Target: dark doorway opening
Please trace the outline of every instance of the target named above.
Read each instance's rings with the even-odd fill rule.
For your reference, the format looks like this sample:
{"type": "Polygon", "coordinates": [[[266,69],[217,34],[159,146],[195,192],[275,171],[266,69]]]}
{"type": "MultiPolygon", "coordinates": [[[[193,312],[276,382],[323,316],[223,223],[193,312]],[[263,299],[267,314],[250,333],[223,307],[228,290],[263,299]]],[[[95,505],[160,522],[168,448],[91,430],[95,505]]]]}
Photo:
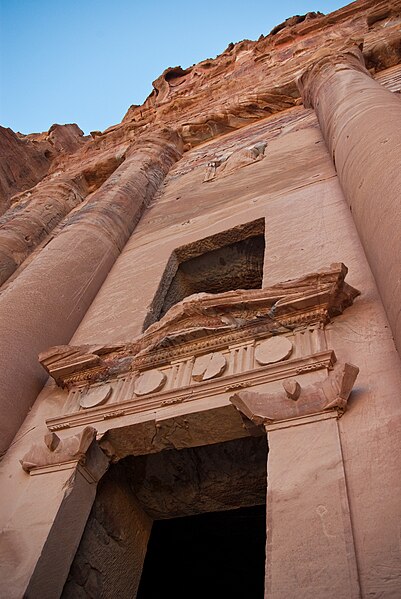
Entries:
{"type": "Polygon", "coordinates": [[[208,513],[194,516],[155,521],[153,527],[149,543],[138,593],[136,599],[155,599],[161,597],[180,599],[218,599],[233,598],[262,599],[264,595],[264,587],[266,524],[265,505],[227,511],[208,513]]]}

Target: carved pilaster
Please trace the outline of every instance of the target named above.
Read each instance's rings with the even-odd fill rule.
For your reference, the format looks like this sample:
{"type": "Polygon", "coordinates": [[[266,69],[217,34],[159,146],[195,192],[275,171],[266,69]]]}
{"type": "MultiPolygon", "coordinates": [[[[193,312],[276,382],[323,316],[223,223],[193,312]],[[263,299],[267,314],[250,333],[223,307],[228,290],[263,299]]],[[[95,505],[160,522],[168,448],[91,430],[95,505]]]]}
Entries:
{"type": "Polygon", "coordinates": [[[285,379],[282,384],[283,390],[275,393],[258,393],[241,390],[229,399],[245,416],[249,424],[264,425],[268,435],[267,494],[267,540],[265,596],[280,599],[297,596],[300,588],[299,564],[308,564],[308,573],[312,595],[332,599],[360,599],[360,590],[345,473],[337,419],[344,411],[359,369],[351,364],[337,364],[324,380],[303,387],[300,379],[285,379]]]}

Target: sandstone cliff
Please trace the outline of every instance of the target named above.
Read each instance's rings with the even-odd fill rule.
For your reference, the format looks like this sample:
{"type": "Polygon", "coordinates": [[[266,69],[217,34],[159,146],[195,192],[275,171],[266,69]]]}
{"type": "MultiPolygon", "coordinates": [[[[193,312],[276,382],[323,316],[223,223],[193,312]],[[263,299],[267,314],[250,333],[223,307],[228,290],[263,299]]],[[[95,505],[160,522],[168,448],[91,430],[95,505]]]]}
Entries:
{"type": "Polygon", "coordinates": [[[10,205],[15,194],[35,186],[48,172],[50,167],[56,158],[61,154],[65,160],[67,156],[77,150],[88,140],[76,124],[60,125],[54,124],[46,133],[25,135],[15,133],[9,128],[0,127],[0,155],[2,159],[0,163],[0,214],[4,213],[10,205]]]}
{"type": "Polygon", "coordinates": [[[401,53],[401,6],[399,1],[359,0],[331,14],[311,13],[290,18],[256,41],[245,40],[229,46],[221,55],[184,69],[179,66],[166,69],[153,83],[153,91],[141,106],[131,106],[120,124],[113,126],[102,132],[93,132],[93,138],[85,138],[77,125],[53,126],[48,133],[21,136],[8,129],[0,129],[0,150],[3,157],[0,163],[0,210],[10,206],[0,221],[0,285],[6,281],[40,243],[47,239],[57,225],[73,210],[77,210],[87,197],[104,183],[124,159],[126,151],[145,134],[167,126],[178,131],[187,149],[277,112],[284,110],[301,102],[296,82],[301,71],[316,58],[316,47],[328,51],[337,51],[356,43],[362,45],[366,64],[373,74],[399,63],[401,53]],[[385,27],[386,36],[381,35],[385,27]]]}
{"type": "MultiPolygon", "coordinates": [[[[9,206],[0,219],[0,311],[4,362],[0,369],[13,369],[12,388],[2,387],[6,403],[13,401],[19,406],[18,423],[10,426],[14,434],[45,379],[37,360],[37,353],[50,346],[68,342],[143,212],[155,196],[171,166],[185,151],[262,119],[281,112],[302,103],[297,83],[300,75],[324,53],[337,54],[352,46],[362,47],[366,66],[374,77],[401,61],[401,0],[359,0],[329,15],[314,13],[289,19],[256,41],[245,40],[229,46],[221,55],[185,69],[178,66],[166,69],[153,84],[153,91],[141,106],[131,106],[120,123],[86,138],[76,125],[54,126],[47,133],[22,136],[5,129],[0,131],[0,205],[9,206]]],[[[211,165],[205,180],[220,176],[246,163],[249,155],[240,155],[238,164],[211,165]]],[[[263,148],[254,146],[255,159],[262,158],[263,148]]]]}

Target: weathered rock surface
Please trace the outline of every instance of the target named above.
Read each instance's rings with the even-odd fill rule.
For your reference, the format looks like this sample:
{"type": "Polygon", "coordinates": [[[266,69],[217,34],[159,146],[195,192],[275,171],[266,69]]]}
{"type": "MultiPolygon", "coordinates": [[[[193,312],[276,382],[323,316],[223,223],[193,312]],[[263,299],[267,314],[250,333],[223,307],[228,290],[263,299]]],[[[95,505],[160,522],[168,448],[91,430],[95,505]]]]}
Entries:
{"type": "Polygon", "coordinates": [[[373,72],[399,63],[401,34],[399,30],[399,20],[401,9],[398,2],[393,2],[365,0],[353,3],[329,15],[310,13],[304,17],[293,17],[273,30],[270,35],[260,37],[258,41],[244,40],[236,44],[230,44],[226,50],[214,60],[206,60],[184,70],[180,67],[166,69],[160,77],[153,82],[154,89],[142,106],[132,106],[123,119],[123,123],[134,122],[139,126],[152,122],[161,123],[173,122],[179,126],[184,140],[191,146],[197,146],[201,142],[297,104],[300,100],[296,84],[296,77],[314,57],[316,50],[323,47],[336,51],[345,44],[358,40],[364,43],[364,52],[369,59],[373,72]],[[386,27],[386,36],[380,35],[386,27]]]}
{"type": "Polygon", "coordinates": [[[143,510],[127,482],[124,469],[116,466],[102,481],[84,533],[78,549],[62,594],[62,599],[84,599],[116,596],[121,597],[135,597],[152,524],[152,520],[143,510]]]}
{"type": "Polygon", "coordinates": [[[129,456],[120,462],[131,488],[147,513],[154,519],[162,519],[237,508],[255,505],[262,505],[265,501],[265,490],[267,451],[266,437],[262,435],[208,446],[165,451],[144,456],[129,456]]]}
{"type": "MultiPolygon", "coordinates": [[[[13,203],[0,222],[0,285],[5,282],[37,246],[49,237],[53,230],[71,210],[77,210],[86,197],[101,186],[121,163],[128,148],[146,132],[168,126],[176,129],[188,148],[300,103],[300,95],[296,83],[298,75],[316,59],[316,49],[321,47],[334,52],[357,41],[363,43],[366,62],[373,73],[398,63],[401,55],[400,7],[398,2],[363,0],[343,8],[329,15],[314,13],[292,17],[255,42],[247,40],[231,45],[214,60],[209,59],[186,69],[180,67],[168,68],[153,83],[154,90],[141,106],[131,106],[122,122],[102,132],[94,132],[89,142],[76,125],[53,125],[48,133],[19,136],[8,130],[1,130],[0,141],[4,158],[0,165],[0,210],[13,203]],[[29,191],[11,198],[16,193],[32,187],[44,178],[41,183],[29,191]],[[387,36],[381,35],[384,27],[387,36]]],[[[247,147],[209,170],[205,180],[227,175],[234,169],[262,159],[264,150],[247,147]]]]}
{"type": "Polygon", "coordinates": [[[76,553],[65,594],[71,597],[134,597],[152,517],[161,518],[262,502],[266,485],[265,457],[259,449],[267,430],[269,446],[267,497],[266,596],[283,599],[296,596],[333,598],[401,596],[401,575],[399,554],[401,427],[401,366],[393,339],[381,278],[373,271],[375,254],[385,258],[381,269],[391,279],[394,303],[399,307],[399,193],[399,133],[401,76],[399,53],[400,2],[360,0],[332,15],[291,19],[265,39],[232,45],[219,58],[188,69],[171,69],[155,82],[155,92],[143,107],[133,108],[121,124],[99,133],[72,154],[58,154],[46,176],[6,214],[2,248],[11,266],[0,294],[0,440],[6,445],[19,429],[0,467],[2,544],[0,594],[10,598],[59,596],[76,553]],[[100,475],[95,475],[90,450],[111,461],[110,474],[102,478],[95,507],[83,533],[100,475]],[[308,86],[313,110],[300,104],[298,83],[313,64],[315,70],[308,86]],[[83,456],[78,443],[95,430],[96,436],[83,456]],[[344,284],[345,268],[326,269],[332,263],[349,265],[349,286],[344,284]],[[364,44],[358,69],[348,56],[358,54],[361,38],[364,44]],[[135,395],[136,382],[145,382],[145,395],[135,395]],[[78,184],[80,193],[72,201],[67,191],[78,184]],[[35,399],[49,372],[54,378],[35,399]],[[330,53],[330,61],[321,63],[322,51],[330,53]],[[180,271],[182,281],[169,291],[180,271]],[[288,339],[277,348],[276,336],[288,339]]]}
{"type": "Polygon", "coordinates": [[[61,125],[55,124],[46,133],[25,135],[15,133],[9,128],[0,127],[0,214],[4,213],[10,205],[12,197],[17,193],[35,186],[48,172],[51,165],[59,155],[63,154],[63,160],[82,146],[90,138],[85,136],[76,124],[61,125]]]}
{"type": "MultiPolygon", "coordinates": [[[[253,168],[269,154],[269,145],[293,119],[287,109],[302,103],[296,81],[302,71],[315,62],[321,46],[334,53],[357,42],[362,45],[367,65],[373,74],[398,63],[401,57],[400,32],[401,6],[397,1],[360,0],[330,15],[312,14],[287,20],[270,34],[255,41],[246,40],[230,46],[214,60],[207,60],[186,69],[179,67],[167,68],[154,83],[154,90],[142,105],[130,107],[122,122],[87,139],[75,125],[53,126],[47,133],[19,136],[7,130],[3,135],[6,151],[0,170],[4,201],[12,203],[0,220],[0,281],[1,337],[14,340],[1,350],[7,363],[13,363],[13,374],[2,368],[8,384],[3,385],[7,406],[13,397],[17,403],[20,423],[44,380],[35,355],[50,346],[67,342],[87,309],[144,209],[152,200],[173,162],[186,150],[273,114],[283,112],[282,119],[266,124],[269,141],[259,135],[255,140],[246,139],[242,147],[213,157],[212,172],[202,171],[207,186],[212,187],[240,170],[253,168]],[[12,184],[4,174],[10,167],[17,171],[12,184]],[[32,293],[41,310],[32,312],[32,293]],[[78,278],[71,287],[69,282],[73,272],[78,278]],[[22,351],[31,357],[21,364],[22,351]],[[23,372],[30,372],[25,384],[23,372]],[[27,327],[27,314],[33,314],[27,327]],[[34,371],[35,385],[30,378],[34,371]],[[27,164],[27,173],[21,166],[27,164]]],[[[204,157],[201,149],[199,154],[194,153],[191,168],[204,157]]],[[[181,216],[195,210],[187,201],[181,216]]],[[[302,111],[300,127],[307,116],[302,111]]],[[[178,169],[173,176],[185,174],[178,169]]],[[[286,175],[291,178],[291,165],[286,175]]]]}

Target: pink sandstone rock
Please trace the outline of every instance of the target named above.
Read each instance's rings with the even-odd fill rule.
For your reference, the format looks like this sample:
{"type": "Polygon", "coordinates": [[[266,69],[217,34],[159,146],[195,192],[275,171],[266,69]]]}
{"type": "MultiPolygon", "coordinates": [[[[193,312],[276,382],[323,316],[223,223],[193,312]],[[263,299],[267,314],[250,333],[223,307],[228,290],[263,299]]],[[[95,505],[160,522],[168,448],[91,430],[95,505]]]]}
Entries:
{"type": "Polygon", "coordinates": [[[259,505],[267,499],[265,596],[271,599],[306,597],[337,599],[401,596],[401,575],[399,553],[401,429],[401,386],[400,341],[399,229],[401,82],[401,6],[399,0],[358,0],[332,14],[311,13],[289,19],[258,40],[233,43],[220,55],[188,68],[169,67],[153,82],[153,90],[142,106],[130,106],[122,122],[86,138],[76,125],[55,125],[47,132],[25,136],[1,129],[0,202],[6,210],[0,219],[0,419],[2,501],[0,508],[0,595],[12,599],[24,597],[136,596],[153,520],[259,505]]]}

